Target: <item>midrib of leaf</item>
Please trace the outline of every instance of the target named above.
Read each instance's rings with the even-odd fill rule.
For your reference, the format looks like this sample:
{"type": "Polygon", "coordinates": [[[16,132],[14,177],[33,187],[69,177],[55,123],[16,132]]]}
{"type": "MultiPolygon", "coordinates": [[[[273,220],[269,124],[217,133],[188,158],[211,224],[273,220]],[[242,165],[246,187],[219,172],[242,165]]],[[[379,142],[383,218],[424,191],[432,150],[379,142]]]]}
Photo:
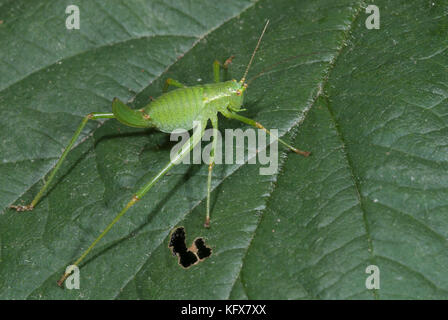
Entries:
{"type": "MultiPolygon", "coordinates": [[[[327,102],[327,108],[329,112],[331,118],[335,126],[335,130],[340,141],[342,146],[341,151],[344,157],[348,167],[350,171],[350,177],[352,181],[356,194],[363,217],[362,218],[366,234],[367,240],[368,250],[372,264],[374,260],[375,256],[373,252],[373,244],[365,207],[364,208],[363,200],[361,196],[359,183],[357,181],[353,169],[353,165],[352,160],[349,154],[346,149],[346,143],[337,121],[332,110],[330,102],[326,98],[327,102]]],[[[374,289],[369,291],[371,291],[375,299],[378,300],[379,298],[378,289],[374,289]]]]}

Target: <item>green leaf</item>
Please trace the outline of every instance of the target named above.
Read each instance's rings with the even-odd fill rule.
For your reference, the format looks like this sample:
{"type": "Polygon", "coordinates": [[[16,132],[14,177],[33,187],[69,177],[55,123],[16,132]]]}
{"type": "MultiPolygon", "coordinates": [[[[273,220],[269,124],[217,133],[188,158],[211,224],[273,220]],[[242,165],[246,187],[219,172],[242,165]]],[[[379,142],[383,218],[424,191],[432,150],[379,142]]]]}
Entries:
{"type": "MultiPolygon", "coordinates": [[[[448,173],[448,102],[448,24],[447,1],[371,1],[380,8],[380,30],[366,28],[366,4],[355,0],[329,1],[107,1],[14,1],[0,1],[0,211],[0,299],[335,299],[448,298],[448,173]],[[33,211],[17,213],[7,207],[31,201],[82,119],[89,112],[110,112],[113,96],[129,102],[135,108],[142,107],[159,94],[168,76],[188,85],[212,82],[212,62],[235,55],[228,76],[240,79],[267,18],[271,21],[248,77],[273,66],[249,85],[243,114],[277,130],[290,143],[313,154],[305,159],[280,147],[279,172],[274,175],[259,175],[260,165],[216,165],[213,176],[212,228],[204,229],[207,165],[178,165],[121,219],[80,266],[81,289],[62,290],[55,284],[64,271],[99,234],[136,192],[167,163],[173,142],[162,132],[127,127],[114,120],[90,122],[45,196],[33,211]],[[213,250],[212,256],[187,270],[181,268],[168,247],[170,232],[177,226],[185,226],[188,246],[196,237],[202,237],[213,250]],[[81,30],[67,30],[65,8],[71,4],[80,6],[81,30]],[[376,264],[380,271],[380,289],[366,290],[367,266],[376,264]]],[[[220,128],[247,128],[242,124],[219,117],[220,128]]]]}

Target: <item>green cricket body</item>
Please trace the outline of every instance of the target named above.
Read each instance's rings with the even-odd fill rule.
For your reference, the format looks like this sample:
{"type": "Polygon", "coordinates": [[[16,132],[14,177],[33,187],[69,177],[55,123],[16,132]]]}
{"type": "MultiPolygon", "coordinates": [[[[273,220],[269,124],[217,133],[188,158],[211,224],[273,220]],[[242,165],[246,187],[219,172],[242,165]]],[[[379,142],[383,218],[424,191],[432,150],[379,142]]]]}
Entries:
{"type": "Polygon", "coordinates": [[[244,83],[233,80],[230,81],[180,88],[163,94],[143,108],[138,110],[131,109],[116,98],[113,101],[113,112],[117,120],[129,126],[144,128],[154,127],[163,132],[170,133],[177,129],[189,130],[193,128],[194,121],[199,121],[203,122],[216,117],[218,112],[226,114],[230,111],[239,112],[243,103],[244,92],[246,87],[244,83]]]}

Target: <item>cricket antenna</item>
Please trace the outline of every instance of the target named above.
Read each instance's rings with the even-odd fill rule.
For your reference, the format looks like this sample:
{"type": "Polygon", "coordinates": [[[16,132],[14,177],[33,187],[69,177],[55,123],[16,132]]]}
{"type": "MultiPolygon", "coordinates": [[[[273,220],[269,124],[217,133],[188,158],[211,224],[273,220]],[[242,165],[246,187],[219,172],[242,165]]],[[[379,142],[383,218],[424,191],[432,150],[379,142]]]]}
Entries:
{"type": "Polygon", "coordinates": [[[263,36],[266,30],[269,23],[269,21],[268,19],[263,30],[259,38],[256,46],[254,50],[248,65],[242,78],[240,81],[240,82],[244,84],[248,72],[253,61],[255,55],[258,49],[261,42],[263,36]]]}

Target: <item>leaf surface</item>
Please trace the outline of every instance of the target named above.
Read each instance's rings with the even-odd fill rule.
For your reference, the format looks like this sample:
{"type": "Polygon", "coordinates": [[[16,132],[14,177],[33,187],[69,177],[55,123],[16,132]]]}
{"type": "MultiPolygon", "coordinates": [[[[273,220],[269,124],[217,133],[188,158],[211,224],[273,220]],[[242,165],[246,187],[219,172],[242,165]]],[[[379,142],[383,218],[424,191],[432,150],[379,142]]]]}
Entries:
{"type": "MultiPolygon", "coordinates": [[[[380,30],[367,30],[365,4],[357,0],[331,1],[121,1],[115,0],[106,5],[99,1],[3,1],[0,5],[0,133],[0,297],[6,299],[334,299],[448,298],[447,264],[448,200],[447,150],[448,42],[447,2],[395,1],[374,1],[381,11],[380,30]],[[313,152],[307,159],[279,147],[279,169],[276,175],[259,175],[262,164],[216,165],[213,177],[212,228],[204,229],[207,165],[178,165],[119,221],[81,266],[81,290],[61,290],[55,285],[62,273],[99,234],[134,194],[167,163],[173,143],[165,133],[126,127],[113,120],[89,123],[46,196],[33,211],[20,213],[7,209],[11,204],[31,201],[84,116],[90,112],[109,112],[113,96],[140,108],[159,95],[168,76],[188,85],[212,82],[212,62],[236,55],[227,76],[240,79],[267,18],[271,21],[248,78],[290,56],[298,56],[280,63],[252,82],[245,98],[245,115],[275,130],[296,147],[313,152]],[[168,247],[170,231],[177,226],[185,226],[188,246],[197,237],[202,237],[213,250],[211,257],[187,270],[180,268],[168,247]],[[65,29],[65,7],[71,3],[80,6],[81,30],[65,29]],[[370,264],[380,267],[381,289],[366,290],[366,269],[370,264]]],[[[248,128],[243,124],[219,117],[220,129],[248,128]]]]}

